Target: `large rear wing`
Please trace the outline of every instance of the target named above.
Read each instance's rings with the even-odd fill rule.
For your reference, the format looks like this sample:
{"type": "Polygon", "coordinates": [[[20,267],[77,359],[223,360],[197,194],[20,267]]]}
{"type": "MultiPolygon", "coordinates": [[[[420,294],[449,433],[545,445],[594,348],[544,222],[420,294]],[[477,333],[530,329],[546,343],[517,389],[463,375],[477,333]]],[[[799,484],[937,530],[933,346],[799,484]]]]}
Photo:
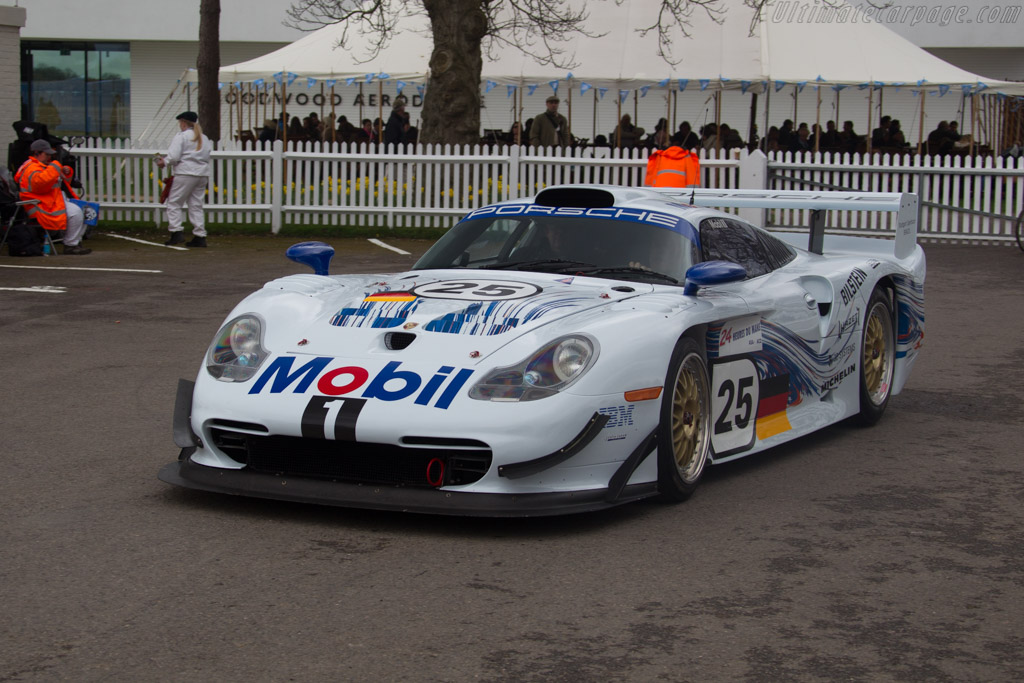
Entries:
{"type": "Polygon", "coordinates": [[[915,251],[918,227],[918,198],[916,194],[901,193],[810,191],[788,190],[760,190],[651,187],[647,188],[697,206],[731,208],[794,209],[810,211],[809,239],[808,250],[821,255],[824,241],[826,211],[831,210],[896,212],[896,223],[894,253],[897,258],[906,258],[915,251]]]}

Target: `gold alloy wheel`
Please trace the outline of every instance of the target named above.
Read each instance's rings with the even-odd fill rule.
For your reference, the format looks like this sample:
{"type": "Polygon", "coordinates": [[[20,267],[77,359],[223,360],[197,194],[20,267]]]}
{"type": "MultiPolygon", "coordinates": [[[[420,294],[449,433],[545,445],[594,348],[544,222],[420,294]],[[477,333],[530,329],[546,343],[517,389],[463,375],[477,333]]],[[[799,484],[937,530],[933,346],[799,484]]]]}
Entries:
{"type": "Polygon", "coordinates": [[[882,405],[889,394],[893,374],[892,323],[886,306],[880,302],[871,307],[864,335],[862,364],[865,389],[873,405],[882,405]]]}
{"type": "Polygon", "coordinates": [[[686,484],[694,481],[702,472],[708,449],[708,398],[707,377],[702,360],[695,354],[690,353],[683,361],[675,382],[672,409],[672,447],[676,466],[680,476],[686,484]]]}

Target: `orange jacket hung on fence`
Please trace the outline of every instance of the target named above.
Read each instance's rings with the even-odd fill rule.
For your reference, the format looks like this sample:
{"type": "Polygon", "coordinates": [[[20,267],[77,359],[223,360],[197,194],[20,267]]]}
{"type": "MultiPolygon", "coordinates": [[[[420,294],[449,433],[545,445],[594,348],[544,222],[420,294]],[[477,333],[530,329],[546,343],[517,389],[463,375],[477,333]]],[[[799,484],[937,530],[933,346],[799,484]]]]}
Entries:
{"type": "Polygon", "coordinates": [[[16,172],[15,179],[19,186],[21,200],[39,200],[38,204],[25,206],[28,217],[35,219],[45,230],[65,230],[67,226],[66,205],[61,189],[62,183],[70,180],[73,170],[54,161],[45,164],[31,156],[16,172]]]}
{"type": "Polygon", "coordinates": [[[699,162],[697,156],[689,151],[677,146],[673,146],[663,150],[654,150],[649,157],[645,181],[645,185],[657,187],[683,187],[700,185],[700,175],[699,162]]]}

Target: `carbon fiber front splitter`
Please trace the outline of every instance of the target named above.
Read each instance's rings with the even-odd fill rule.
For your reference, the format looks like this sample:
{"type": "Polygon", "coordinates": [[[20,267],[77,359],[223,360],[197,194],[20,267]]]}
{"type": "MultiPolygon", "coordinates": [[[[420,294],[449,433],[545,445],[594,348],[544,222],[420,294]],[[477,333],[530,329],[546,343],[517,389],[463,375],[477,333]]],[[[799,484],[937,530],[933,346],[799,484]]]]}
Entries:
{"type": "Polygon", "coordinates": [[[491,517],[519,517],[560,515],[593,511],[657,495],[656,483],[633,484],[624,487],[615,495],[604,489],[570,492],[519,494],[474,493],[387,486],[364,485],[314,479],[296,478],[202,466],[186,458],[163,466],[158,475],[163,482],[197,490],[287,501],[346,507],[445,515],[491,517]]]}

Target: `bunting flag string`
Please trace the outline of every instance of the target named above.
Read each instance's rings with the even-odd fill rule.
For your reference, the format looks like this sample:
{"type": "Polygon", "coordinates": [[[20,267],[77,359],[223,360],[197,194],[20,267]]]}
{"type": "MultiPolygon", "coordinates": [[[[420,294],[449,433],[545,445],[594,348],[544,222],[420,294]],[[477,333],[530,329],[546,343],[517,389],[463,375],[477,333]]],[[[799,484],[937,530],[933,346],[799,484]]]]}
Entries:
{"type": "Polygon", "coordinates": [[[640,89],[640,96],[641,98],[646,97],[647,94],[650,89],[651,86],[642,86],[640,89]]]}
{"type": "Polygon", "coordinates": [[[585,82],[581,82],[580,87],[580,94],[585,95],[589,90],[594,89],[592,85],[585,82]]]}
{"type": "Polygon", "coordinates": [[[746,94],[751,84],[751,81],[747,80],[742,80],[741,83],[741,92],[742,94],[746,94]]]}
{"type": "Polygon", "coordinates": [[[532,84],[527,86],[528,90],[528,96],[532,96],[537,88],[539,87],[539,84],[532,84]]]}
{"type": "Polygon", "coordinates": [[[786,82],[776,80],[774,84],[775,90],[777,92],[778,92],[784,87],[787,85],[786,82]]]}
{"type": "Polygon", "coordinates": [[[350,77],[345,79],[346,86],[350,86],[354,84],[355,78],[354,77],[350,77]]]}
{"type": "Polygon", "coordinates": [[[417,85],[417,91],[420,96],[424,95],[425,89],[425,85],[419,84],[421,85],[417,85]]]}
{"type": "Polygon", "coordinates": [[[566,81],[569,81],[573,79],[573,77],[574,77],[572,72],[568,72],[565,78],[566,81]]]}
{"type": "Polygon", "coordinates": [[[397,81],[396,82],[396,89],[398,94],[400,95],[407,84],[406,82],[399,80],[397,81]]]}
{"type": "Polygon", "coordinates": [[[224,84],[223,82],[218,82],[218,90],[220,90],[223,88],[224,84]]]}
{"type": "Polygon", "coordinates": [[[699,82],[700,86],[700,90],[702,91],[706,90],[710,83],[710,79],[700,79],[699,82]]]}
{"type": "Polygon", "coordinates": [[[661,81],[658,82],[659,87],[666,87],[668,84],[670,79],[666,78],[661,81]]]}
{"type": "Polygon", "coordinates": [[[555,95],[558,91],[559,81],[557,80],[552,80],[547,83],[551,86],[551,87],[555,95]]]}
{"type": "Polygon", "coordinates": [[[258,88],[263,86],[265,82],[265,80],[261,78],[257,79],[256,78],[253,82],[256,87],[258,88]]]}
{"type": "Polygon", "coordinates": [[[951,86],[947,85],[939,85],[939,96],[941,97],[948,93],[948,90],[949,92],[951,86]]]}
{"type": "Polygon", "coordinates": [[[317,81],[317,79],[312,77],[308,77],[307,80],[307,88],[312,88],[313,86],[317,81]]]}
{"type": "Polygon", "coordinates": [[[337,82],[337,79],[328,79],[330,80],[325,80],[324,84],[328,88],[334,88],[337,82]]]}
{"type": "Polygon", "coordinates": [[[686,87],[688,86],[689,80],[690,79],[679,79],[678,82],[679,90],[680,92],[685,91],[686,87]]]}
{"type": "Polygon", "coordinates": [[[598,88],[599,98],[599,99],[603,100],[603,98],[609,89],[607,88],[601,87],[603,88],[598,88]]]}
{"type": "Polygon", "coordinates": [[[832,89],[837,92],[841,92],[843,90],[849,87],[848,85],[840,84],[836,84],[832,86],[832,89]]]}
{"type": "Polygon", "coordinates": [[[801,82],[797,82],[797,93],[801,93],[804,88],[807,84],[807,81],[803,81],[801,82]]]}
{"type": "Polygon", "coordinates": [[[490,91],[498,85],[498,83],[494,81],[487,79],[489,80],[485,80],[485,91],[484,89],[485,94],[489,93],[490,91]]]}
{"type": "Polygon", "coordinates": [[[513,85],[508,85],[506,86],[507,90],[507,98],[509,98],[513,96],[517,89],[517,86],[513,85]]]}
{"type": "Polygon", "coordinates": [[[628,90],[619,90],[619,95],[620,103],[624,103],[626,100],[628,96],[630,91],[628,90]]]}

